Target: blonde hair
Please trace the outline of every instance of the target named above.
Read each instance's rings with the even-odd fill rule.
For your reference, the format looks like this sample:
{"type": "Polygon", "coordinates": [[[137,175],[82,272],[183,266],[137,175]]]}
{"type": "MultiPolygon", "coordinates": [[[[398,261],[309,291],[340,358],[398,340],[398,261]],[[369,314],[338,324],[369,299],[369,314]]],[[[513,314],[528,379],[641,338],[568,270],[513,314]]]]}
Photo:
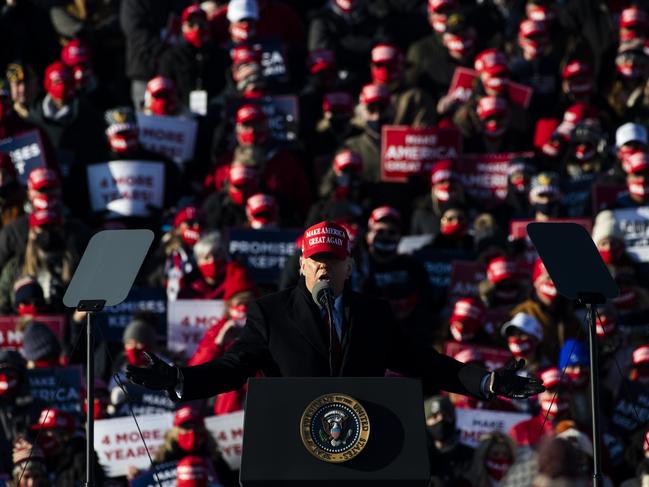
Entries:
{"type": "MultiPolygon", "coordinates": [[[[24,262],[22,272],[23,275],[38,276],[39,272],[45,269],[45,264],[40,255],[34,238],[28,238],[28,240],[25,251],[24,262]]],[[[78,260],[76,255],[67,248],[62,253],[62,268],[60,277],[63,282],[67,283],[71,280],[75,266],[78,260]]]]}
{"type": "Polygon", "coordinates": [[[482,437],[474,453],[472,462],[467,475],[467,479],[471,482],[474,487],[490,487],[490,481],[485,466],[486,457],[491,447],[497,444],[505,444],[508,448],[511,454],[512,464],[515,460],[516,456],[516,446],[513,440],[507,435],[499,431],[492,431],[482,437]]]}

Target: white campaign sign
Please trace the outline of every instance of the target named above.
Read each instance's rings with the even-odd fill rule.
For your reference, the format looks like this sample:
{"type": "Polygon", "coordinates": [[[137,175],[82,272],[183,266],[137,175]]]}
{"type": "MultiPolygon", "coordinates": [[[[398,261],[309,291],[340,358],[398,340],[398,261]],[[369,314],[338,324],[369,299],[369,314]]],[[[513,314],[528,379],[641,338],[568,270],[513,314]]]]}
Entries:
{"type": "MultiPolygon", "coordinates": [[[[126,475],[128,467],[132,466],[142,470],[150,469],[150,462],[144,445],[131,416],[127,417],[97,420],[94,424],[94,447],[99,459],[99,463],[103,466],[108,477],[116,477],[126,475]]],[[[150,453],[153,457],[156,450],[164,441],[165,432],[171,428],[173,423],[173,414],[164,414],[146,415],[138,417],[138,422],[150,453]]]]}
{"type": "Polygon", "coordinates": [[[170,116],[147,115],[140,112],[137,116],[139,131],[139,140],[146,149],[165,156],[179,164],[192,159],[194,154],[197,130],[197,123],[195,119],[170,116]]]}
{"type": "Polygon", "coordinates": [[[224,314],[224,300],[176,300],[168,302],[167,316],[168,330],[168,338],[167,347],[170,351],[182,353],[188,358],[193,355],[206,330],[216,324],[224,314]]]}
{"type": "Polygon", "coordinates": [[[243,439],[244,410],[224,415],[213,416],[205,418],[205,423],[207,428],[213,436],[217,443],[220,451],[222,452],[224,459],[233,470],[239,470],[241,463],[241,458],[243,439]]]}
{"type": "Polygon", "coordinates": [[[507,434],[512,427],[520,422],[530,418],[530,414],[477,409],[456,408],[456,413],[457,429],[460,430],[460,442],[466,445],[473,447],[477,446],[482,436],[493,431],[498,431],[507,434]]]}
{"type": "Polygon", "coordinates": [[[149,207],[162,208],[163,204],[165,181],[164,165],[160,162],[154,161],[118,161],[104,163],[87,166],[87,177],[91,208],[95,212],[108,210],[118,216],[135,216],[148,217],[150,212],[149,207]]]}
{"type": "Polygon", "coordinates": [[[618,209],[614,210],[615,218],[619,225],[624,235],[627,253],[636,261],[649,262],[649,206],[625,209],[618,209]]]}

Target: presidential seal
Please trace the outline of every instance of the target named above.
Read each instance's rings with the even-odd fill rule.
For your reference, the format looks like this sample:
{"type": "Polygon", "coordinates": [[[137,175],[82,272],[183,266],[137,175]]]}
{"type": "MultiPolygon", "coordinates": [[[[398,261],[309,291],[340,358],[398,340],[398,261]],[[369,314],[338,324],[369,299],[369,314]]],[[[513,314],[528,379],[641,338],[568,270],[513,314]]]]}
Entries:
{"type": "Polygon", "coordinates": [[[303,443],[309,452],[320,460],[333,463],[345,462],[357,456],[366,446],[370,431],[370,424],[368,416],[362,405],[351,397],[343,394],[331,393],[317,398],[308,405],[301,418],[300,431],[303,443]]]}

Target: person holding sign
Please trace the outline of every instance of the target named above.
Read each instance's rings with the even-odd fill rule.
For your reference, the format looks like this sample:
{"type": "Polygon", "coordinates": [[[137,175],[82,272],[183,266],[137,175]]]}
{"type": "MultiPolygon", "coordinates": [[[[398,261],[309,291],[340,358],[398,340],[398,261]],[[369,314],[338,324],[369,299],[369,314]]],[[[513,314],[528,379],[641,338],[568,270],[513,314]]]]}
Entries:
{"type": "Polygon", "coordinates": [[[396,324],[389,305],[385,301],[351,291],[345,284],[352,272],[350,238],[343,226],[325,221],[308,228],[304,235],[300,265],[301,277],[297,286],[253,301],[249,305],[246,324],[238,341],[224,356],[202,365],[181,368],[164,363],[154,355],[148,354],[149,365],[145,367],[129,366],[126,374],[132,382],[154,390],[164,390],[175,400],[185,401],[207,397],[241,387],[249,377],[261,370],[266,377],[323,376],[368,377],[384,376],[387,369],[409,376],[421,377],[426,388],[441,389],[480,398],[502,395],[512,398],[525,398],[545,390],[539,380],[521,377],[515,374],[524,363],[515,363],[491,373],[481,368],[463,364],[435,351],[432,345],[411,341],[403,335],[396,324]],[[323,320],[322,311],[316,301],[318,297],[332,300],[333,317],[323,320]],[[320,295],[317,288],[324,289],[320,295]]]}

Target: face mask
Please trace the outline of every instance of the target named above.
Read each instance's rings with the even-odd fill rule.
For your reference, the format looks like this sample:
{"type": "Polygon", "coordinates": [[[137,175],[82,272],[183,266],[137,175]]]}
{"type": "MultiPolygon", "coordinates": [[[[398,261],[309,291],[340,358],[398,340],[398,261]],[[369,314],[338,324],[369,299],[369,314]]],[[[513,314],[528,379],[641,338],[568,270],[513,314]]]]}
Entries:
{"type": "Polygon", "coordinates": [[[190,430],[185,432],[179,432],[177,438],[178,444],[180,448],[186,452],[194,452],[200,448],[204,442],[205,436],[203,432],[198,432],[194,430],[190,430]]]}
{"type": "Polygon", "coordinates": [[[549,216],[557,216],[560,207],[558,202],[550,201],[552,202],[540,203],[532,203],[532,207],[535,211],[543,214],[549,216]]]}
{"type": "Polygon", "coordinates": [[[33,195],[31,199],[31,203],[33,208],[37,210],[50,208],[56,206],[60,203],[61,199],[59,194],[54,193],[50,192],[51,193],[38,193],[33,195]]]}
{"type": "Polygon", "coordinates": [[[470,37],[464,37],[446,33],[443,38],[443,42],[445,46],[448,50],[452,57],[457,58],[462,58],[468,55],[468,54],[474,45],[474,40],[470,37]]]}
{"type": "Polygon", "coordinates": [[[199,28],[195,28],[185,32],[183,32],[183,36],[187,43],[191,45],[197,49],[199,49],[209,41],[209,32],[207,29],[199,28]]]}
{"type": "Polygon", "coordinates": [[[456,428],[454,423],[448,421],[442,420],[431,426],[428,426],[428,429],[433,439],[440,442],[451,439],[455,436],[456,432],[456,428]]]}
{"type": "Polygon", "coordinates": [[[453,239],[460,239],[465,235],[467,230],[466,226],[458,222],[454,222],[450,223],[441,223],[440,230],[442,234],[453,239]]]}
{"type": "Polygon", "coordinates": [[[583,96],[590,94],[592,92],[593,86],[592,82],[588,81],[584,81],[580,82],[571,81],[568,85],[568,93],[572,95],[583,96]]]}
{"type": "Polygon", "coordinates": [[[630,374],[630,380],[642,384],[649,384],[649,371],[642,369],[633,368],[630,374]]]}
{"type": "Polygon", "coordinates": [[[56,437],[48,435],[42,434],[38,437],[38,445],[43,451],[45,458],[56,458],[60,451],[62,447],[60,440],[56,437]]]}
{"type": "Polygon", "coordinates": [[[376,236],[372,243],[372,248],[373,252],[381,256],[391,256],[396,254],[398,246],[398,240],[395,240],[376,236]]]}
{"type": "Polygon", "coordinates": [[[453,322],[450,326],[450,331],[454,339],[459,342],[467,341],[472,339],[476,335],[472,332],[467,330],[465,325],[460,326],[459,322],[453,322]]]}
{"type": "Polygon", "coordinates": [[[447,202],[450,198],[450,183],[445,183],[437,185],[434,189],[434,194],[438,202],[447,202]]]}
{"type": "Polygon", "coordinates": [[[544,281],[536,287],[536,291],[539,296],[544,298],[551,303],[557,298],[557,291],[555,286],[552,281],[544,281]]]}
{"type": "Polygon", "coordinates": [[[64,103],[70,100],[74,95],[75,90],[74,81],[71,79],[66,79],[61,82],[55,84],[48,87],[47,91],[51,98],[55,100],[60,101],[64,103]]]}
{"type": "Polygon", "coordinates": [[[238,130],[236,136],[239,144],[244,146],[251,145],[259,145],[263,144],[266,140],[267,134],[265,131],[248,128],[244,128],[243,130],[238,130]]]}
{"type": "Polygon", "coordinates": [[[513,176],[510,180],[512,186],[517,193],[526,193],[528,189],[528,185],[526,180],[524,176],[522,176],[516,175],[518,176],[513,176]]]}
{"type": "Polygon", "coordinates": [[[563,398],[558,395],[554,398],[553,402],[551,398],[549,399],[542,399],[540,402],[542,412],[545,416],[547,413],[549,418],[554,418],[559,414],[569,409],[569,402],[563,398]]]}
{"type": "Polygon", "coordinates": [[[14,371],[5,369],[0,372],[0,397],[11,397],[17,392],[19,385],[17,374],[14,371]]]}
{"type": "Polygon", "coordinates": [[[200,228],[192,227],[186,227],[181,233],[181,238],[184,243],[190,247],[197,243],[200,237],[200,228]]]}
{"type": "Polygon", "coordinates": [[[149,108],[152,114],[157,115],[171,115],[175,112],[177,104],[175,100],[164,97],[151,97],[149,108]]]}
{"type": "Polygon", "coordinates": [[[565,370],[567,371],[565,373],[574,388],[581,388],[585,386],[588,382],[589,374],[588,370],[572,371],[565,370]]]}
{"type": "Polygon", "coordinates": [[[627,187],[630,194],[634,196],[638,199],[642,201],[646,201],[649,197],[649,185],[640,183],[627,183],[627,187]]]}
{"type": "Polygon", "coordinates": [[[349,118],[345,117],[335,116],[329,119],[329,124],[332,131],[336,134],[341,134],[346,133],[349,127],[349,118]]]}
{"type": "Polygon", "coordinates": [[[522,38],[519,40],[519,44],[524,53],[525,57],[532,60],[536,59],[541,56],[541,51],[545,45],[545,44],[538,41],[522,38]]]}
{"type": "Polygon", "coordinates": [[[366,126],[369,130],[379,134],[381,133],[381,129],[383,125],[385,122],[382,120],[372,120],[366,122],[366,126]]]}
{"type": "Polygon", "coordinates": [[[245,324],[247,313],[247,304],[241,304],[241,305],[229,307],[228,312],[230,317],[236,324],[241,325],[245,324]]]}
{"type": "Polygon", "coordinates": [[[495,138],[493,139],[499,138],[503,135],[506,130],[506,128],[502,121],[496,120],[491,120],[486,122],[483,126],[483,133],[486,137],[491,138],[495,138]]]}
{"type": "Polygon", "coordinates": [[[623,254],[624,250],[623,248],[615,249],[608,248],[606,249],[598,249],[598,251],[603,260],[607,265],[619,262],[619,261],[623,254]]]}
{"type": "Polygon", "coordinates": [[[37,308],[36,304],[32,303],[26,304],[28,303],[22,303],[17,305],[17,309],[19,316],[35,316],[37,313],[37,308]]]}
{"type": "Polygon", "coordinates": [[[371,76],[373,81],[377,83],[385,83],[392,82],[398,80],[399,76],[399,69],[397,66],[379,65],[371,65],[371,76]]]}
{"type": "Polygon", "coordinates": [[[581,161],[586,161],[594,157],[596,153],[595,148],[590,144],[580,144],[575,147],[574,152],[574,156],[576,160],[581,161]]]}
{"type": "Polygon", "coordinates": [[[214,259],[213,262],[200,264],[198,267],[201,273],[206,280],[215,280],[225,265],[225,259],[214,259]]]}
{"type": "Polygon", "coordinates": [[[637,300],[637,296],[636,292],[632,288],[624,287],[620,287],[620,292],[618,297],[612,299],[612,301],[618,310],[625,311],[631,310],[636,306],[637,300]]]}
{"type": "Polygon", "coordinates": [[[230,25],[230,32],[231,38],[234,43],[243,43],[254,37],[256,33],[254,28],[251,24],[247,23],[241,23],[237,22],[230,25]]]}
{"type": "Polygon", "coordinates": [[[519,296],[519,289],[504,289],[496,287],[494,291],[494,296],[500,303],[507,304],[511,303],[517,300],[519,296]]]}
{"type": "Polygon", "coordinates": [[[129,348],[125,348],[125,352],[126,358],[129,364],[140,367],[146,365],[148,362],[144,354],[146,350],[140,348],[134,347],[129,348]]]}
{"type": "MultiPolygon", "coordinates": [[[[93,419],[101,419],[105,416],[104,412],[105,408],[105,404],[99,399],[93,399],[93,419]]],[[[83,405],[84,414],[88,414],[87,399],[83,405]]]]}
{"type": "Polygon", "coordinates": [[[485,467],[488,475],[496,481],[500,481],[504,476],[507,472],[512,462],[507,459],[491,459],[487,458],[485,461],[485,467]]]}
{"type": "Polygon", "coordinates": [[[132,132],[127,132],[117,133],[109,135],[108,139],[112,151],[116,153],[126,153],[138,148],[139,144],[137,132],[132,132]]]}
{"type": "Polygon", "coordinates": [[[65,250],[65,243],[63,239],[58,232],[54,231],[42,231],[35,237],[34,242],[38,248],[44,252],[59,252],[65,250]]]}
{"type": "Polygon", "coordinates": [[[508,347],[513,356],[517,358],[526,357],[530,354],[533,348],[533,343],[531,338],[526,336],[522,337],[510,336],[507,341],[508,347]]]}
{"type": "Polygon", "coordinates": [[[619,75],[624,78],[633,80],[638,79],[642,77],[642,71],[635,63],[631,62],[622,62],[620,63],[616,63],[616,70],[619,75]]]}

